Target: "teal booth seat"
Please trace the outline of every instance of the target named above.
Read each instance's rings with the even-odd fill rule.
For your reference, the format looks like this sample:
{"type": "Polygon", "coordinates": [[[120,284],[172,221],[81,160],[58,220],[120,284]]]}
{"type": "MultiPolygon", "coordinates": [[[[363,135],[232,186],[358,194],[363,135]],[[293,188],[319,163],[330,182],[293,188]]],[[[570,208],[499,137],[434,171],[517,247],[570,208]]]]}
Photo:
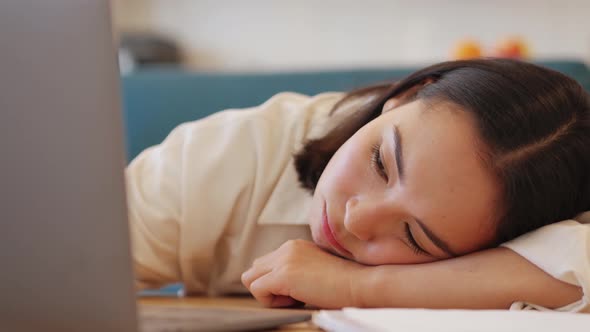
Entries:
{"type": "MultiPolygon", "coordinates": [[[[328,91],[346,91],[375,83],[400,79],[419,68],[398,68],[368,69],[325,71],[264,73],[203,73],[171,68],[162,68],[139,71],[122,77],[122,83],[128,156],[129,161],[145,148],[160,143],[174,127],[181,123],[201,118],[218,111],[230,108],[240,108],[258,105],[277,93],[285,91],[291,91],[311,95],[328,91]]],[[[590,92],[590,71],[583,62],[569,61],[545,61],[536,63],[555,69],[573,77],[590,92]]]]}

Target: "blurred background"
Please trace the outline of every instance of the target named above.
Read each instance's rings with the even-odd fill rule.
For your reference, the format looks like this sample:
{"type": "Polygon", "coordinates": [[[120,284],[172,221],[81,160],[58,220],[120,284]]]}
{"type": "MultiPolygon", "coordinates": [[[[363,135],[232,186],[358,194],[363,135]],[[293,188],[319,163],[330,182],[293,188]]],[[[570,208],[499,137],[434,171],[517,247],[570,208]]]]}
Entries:
{"type": "Polygon", "coordinates": [[[425,0],[421,1],[403,0],[322,0],[277,1],[266,0],[113,0],[113,12],[115,31],[122,45],[121,57],[123,70],[131,70],[139,65],[168,64],[180,64],[190,69],[210,71],[248,72],[356,68],[379,68],[395,66],[417,66],[454,58],[478,56],[498,56],[521,57],[534,60],[555,59],[567,59],[590,62],[590,1],[586,0],[471,0],[425,0]]]}
{"type": "Polygon", "coordinates": [[[295,1],[257,0],[112,0],[114,32],[118,42],[129,160],[147,147],[161,142],[174,127],[183,122],[199,119],[221,110],[259,105],[278,92],[289,91],[311,95],[328,91],[346,91],[381,82],[393,82],[426,65],[446,60],[493,56],[524,59],[562,72],[579,81],[585,89],[590,90],[590,0],[445,0],[301,0],[295,1]]]}

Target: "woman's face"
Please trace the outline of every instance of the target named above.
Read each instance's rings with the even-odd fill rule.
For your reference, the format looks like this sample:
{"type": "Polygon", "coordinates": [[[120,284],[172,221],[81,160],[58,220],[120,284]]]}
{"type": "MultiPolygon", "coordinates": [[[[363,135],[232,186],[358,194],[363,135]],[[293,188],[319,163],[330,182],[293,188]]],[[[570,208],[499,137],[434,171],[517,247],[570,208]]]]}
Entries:
{"type": "Polygon", "coordinates": [[[422,101],[417,100],[386,112],[359,130],[333,156],[320,178],[314,194],[310,221],[313,238],[318,245],[340,256],[370,265],[414,263],[427,262],[464,254],[481,249],[493,241],[500,190],[496,179],[483,163],[478,144],[478,135],[470,115],[449,105],[440,104],[431,109],[422,101]]]}

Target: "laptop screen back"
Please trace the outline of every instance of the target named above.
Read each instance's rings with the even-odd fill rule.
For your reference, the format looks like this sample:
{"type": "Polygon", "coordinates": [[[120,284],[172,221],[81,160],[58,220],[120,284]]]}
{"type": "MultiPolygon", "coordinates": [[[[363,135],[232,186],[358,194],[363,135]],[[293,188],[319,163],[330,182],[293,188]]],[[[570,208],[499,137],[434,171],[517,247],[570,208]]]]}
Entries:
{"type": "Polygon", "coordinates": [[[107,0],[2,0],[0,4],[0,127],[1,176],[0,193],[0,311],[2,330],[85,331],[136,331],[136,324],[124,189],[123,170],[125,165],[116,52],[113,46],[107,0]]]}

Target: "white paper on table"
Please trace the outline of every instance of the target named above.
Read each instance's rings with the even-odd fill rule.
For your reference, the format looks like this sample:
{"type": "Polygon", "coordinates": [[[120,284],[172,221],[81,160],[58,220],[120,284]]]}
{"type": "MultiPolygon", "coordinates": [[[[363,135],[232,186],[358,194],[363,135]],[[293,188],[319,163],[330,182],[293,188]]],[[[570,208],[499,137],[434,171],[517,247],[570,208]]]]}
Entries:
{"type": "Polygon", "coordinates": [[[344,332],[374,331],[421,332],[431,331],[444,332],[521,332],[526,331],[537,332],[560,331],[568,332],[583,331],[590,331],[590,314],[554,312],[527,311],[487,310],[440,310],[418,309],[369,309],[345,308],[341,310],[323,310],[313,316],[313,320],[315,324],[327,331],[344,332]]]}

